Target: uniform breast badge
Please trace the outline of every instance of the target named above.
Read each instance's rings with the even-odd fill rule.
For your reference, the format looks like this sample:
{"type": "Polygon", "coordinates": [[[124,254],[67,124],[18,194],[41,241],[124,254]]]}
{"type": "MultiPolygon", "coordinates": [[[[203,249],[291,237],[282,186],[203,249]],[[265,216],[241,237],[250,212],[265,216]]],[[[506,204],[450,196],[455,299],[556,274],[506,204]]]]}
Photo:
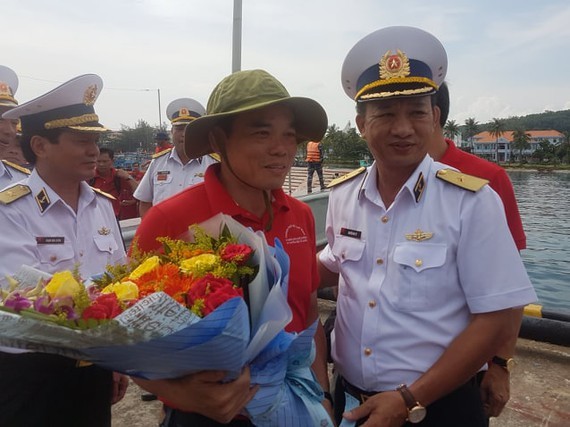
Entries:
{"type": "Polygon", "coordinates": [[[434,233],[430,232],[425,232],[418,228],[415,232],[407,234],[405,234],[405,236],[407,240],[419,242],[431,239],[433,237],[434,233]]]}
{"type": "Polygon", "coordinates": [[[104,226],[97,230],[97,231],[99,235],[109,235],[111,233],[111,229],[108,228],[104,226]]]}

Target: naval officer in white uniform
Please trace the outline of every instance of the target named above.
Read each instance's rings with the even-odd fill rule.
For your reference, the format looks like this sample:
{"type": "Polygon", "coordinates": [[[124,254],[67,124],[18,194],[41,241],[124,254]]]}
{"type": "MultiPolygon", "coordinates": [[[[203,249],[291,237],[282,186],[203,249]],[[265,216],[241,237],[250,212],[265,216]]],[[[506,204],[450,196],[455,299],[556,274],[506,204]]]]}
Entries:
{"type": "Polygon", "coordinates": [[[141,218],[154,205],[186,188],[203,181],[205,171],[209,165],[218,162],[214,156],[208,155],[193,159],[188,158],[184,151],[184,131],[187,124],[206,113],[205,108],[197,101],[190,98],[182,98],[172,101],[167,108],[167,115],[171,122],[171,131],[174,147],[155,154],[146,172],[133,196],[140,201],[139,210],[141,218]]]}

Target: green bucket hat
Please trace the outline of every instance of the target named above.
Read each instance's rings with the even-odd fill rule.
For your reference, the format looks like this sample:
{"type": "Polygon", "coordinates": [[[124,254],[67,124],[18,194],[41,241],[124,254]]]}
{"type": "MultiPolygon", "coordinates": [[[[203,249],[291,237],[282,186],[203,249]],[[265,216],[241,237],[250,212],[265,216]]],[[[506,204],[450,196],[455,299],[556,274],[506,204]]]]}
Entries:
{"type": "Polygon", "coordinates": [[[223,119],[229,116],[277,104],[289,106],[294,114],[297,134],[299,141],[314,140],[320,141],[326,132],[327,124],[327,118],[326,113],[321,105],[312,99],[301,97],[291,97],[283,85],[274,77],[263,70],[248,70],[233,73],[222,80],[214,89],[208,101],[206,114],[194,120],[187,125],[185,131],[185,153],[190,158],[197,158],[213,152],[208,139],[209,132],[223,119]]]}

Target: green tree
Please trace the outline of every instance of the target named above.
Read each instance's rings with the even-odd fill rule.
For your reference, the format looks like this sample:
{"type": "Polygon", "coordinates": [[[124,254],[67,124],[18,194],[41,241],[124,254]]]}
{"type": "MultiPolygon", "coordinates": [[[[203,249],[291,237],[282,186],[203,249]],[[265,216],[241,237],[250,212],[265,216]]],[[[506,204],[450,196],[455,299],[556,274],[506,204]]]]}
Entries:
{"type": "Polygon", "coordinates": [[[570,163],[570,131],[564,131],[563,133],[564,137],[563,141],[557,146],[556,150],[556,154],[559,159],[564,163],[570,163]]]}
{"type": "Polygon", "coordinates": [[[469,146],[471,150],[472,153],[473,149],[473,138],[478,132],[478,122],[474,119],[476,118],[467,118],[464,123],[465,123],[464,135],[465,139],[469,142],[469,146]]]}
{"type": "Polygon", "coordinates": [[[505,124],[504,120],[497,118],[493,118],[492,120],[490,132],[491,136],[496,137],[495,155],[495,159],[496,163],[499,163],[499,139],[505,131],[505,124]]]}
{"type": "Polygon", "coordinates": [[[523,160],[523,151],[530,148],[531,135],[523,129],[518,129],[513,132],[513,137],[512,148],[518,150],[519,150],[519,156],[518,160],[521,161],[523,160]]]}
{"type": "Polygon", "coordinates": [[[357,164],[361,160],[371,158],[365,141],[359,136],[355,128],[347,126],[345,130],[341,130],[333,124],[328,128],[325,136],[322,142],[325,155],[327,162],[341,164],[357,164]]]}
{"type": "Polygon", "coordinates": [[[460,131],[459,126],[455,120],[448,120],[445,125],[444,128],[444,136],[450,139],[455,140],[455,137],[460,134],[460,131]]]}
{"type": "Polygon", "coordinates": [[[130,152],[142,151],[151,153],[154,152],[154,136],[158,129],[149,125],[145,120],[139,120],[134,128],[133,128],[121,124],[121,137],[117,147],[115,147],[117,151],[130,152]]]}

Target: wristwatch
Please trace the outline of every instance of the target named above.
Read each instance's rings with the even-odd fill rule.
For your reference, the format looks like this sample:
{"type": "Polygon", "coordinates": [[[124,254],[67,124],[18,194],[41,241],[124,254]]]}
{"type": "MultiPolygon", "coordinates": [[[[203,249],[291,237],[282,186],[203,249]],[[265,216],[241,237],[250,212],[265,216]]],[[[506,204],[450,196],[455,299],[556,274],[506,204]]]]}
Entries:
{"type": "Polygon", "coordinates": [[[511,358],[505,359],[498,356],[494,356],[491,361],[491,363],[495,364],[503,368],[508,372],[510,373],[514,367],[515,362],[513,358],[511,358]]]}
{"type": "Polygon", "coordinates": [[[423,421],[427,413],[426,408],[419,403],[408,388],[406,384],[402,384],[397,387],[397,391],[399,391],[403,398],[407,408],[408,412],[408,418],[407,420],[411,423],[415,424],[423,421]]]}

